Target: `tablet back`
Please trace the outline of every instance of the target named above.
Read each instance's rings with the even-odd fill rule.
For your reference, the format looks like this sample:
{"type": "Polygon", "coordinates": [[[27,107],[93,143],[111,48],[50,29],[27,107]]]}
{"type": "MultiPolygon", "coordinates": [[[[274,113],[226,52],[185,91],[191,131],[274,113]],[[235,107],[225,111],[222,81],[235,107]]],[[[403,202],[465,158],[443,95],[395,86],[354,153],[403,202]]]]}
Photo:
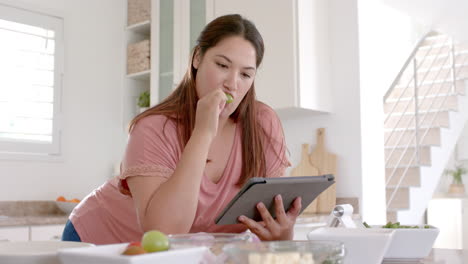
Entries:
{"type": "Polygon", "coordinates": [[[241,214],[260,222],[262,219],[256,207],[256,203],[263,202],[268,209],[271,215],[275,218],[275,206],[274,197],[278,194],[282,195],[285,211],[287,211],[296,197],[302,197],[302,207],[301,212],[322,192],[327,188],[334,183],[334,179],[333,175],[325,175],[321,176],[282,177],[278,178],[251,178],[220,214],[215,222],[219,225],[232,224],[238,223],[237,219],[241,214]]]}

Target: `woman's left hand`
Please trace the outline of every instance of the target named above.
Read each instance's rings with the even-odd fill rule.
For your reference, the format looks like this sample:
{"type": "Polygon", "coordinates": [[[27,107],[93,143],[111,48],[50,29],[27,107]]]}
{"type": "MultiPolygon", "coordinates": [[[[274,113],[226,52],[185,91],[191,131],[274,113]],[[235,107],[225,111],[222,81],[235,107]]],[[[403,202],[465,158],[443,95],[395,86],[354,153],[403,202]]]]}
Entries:
{"type": "Polygon", "coordinates": [[[248,227],[252,233],[256,234],[262,241],[285,240],[292,240],[294,233],[294,225],[301,209],[301,198],[297,197],[290,208],[289,208],[287,213],[285,212],[281,195],[277,195],[275,198],[275,207],[276,219],[273,218],[263,203],[258,203],[257,208],[262,217],[263,221],[261,222],[257,222],[245,216],[240,216],[238,221],[248,227]]]}

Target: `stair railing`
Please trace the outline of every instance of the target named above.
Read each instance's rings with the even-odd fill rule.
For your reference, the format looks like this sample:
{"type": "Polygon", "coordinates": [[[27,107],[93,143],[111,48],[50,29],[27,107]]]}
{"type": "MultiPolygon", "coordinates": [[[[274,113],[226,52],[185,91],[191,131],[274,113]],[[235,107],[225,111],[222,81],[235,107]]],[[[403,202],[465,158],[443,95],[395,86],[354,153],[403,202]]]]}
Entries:
{"type": "Polygon", "coordinates": [[[426,53],[421,58],[416,56],[426,39],[435,33],[429,31],[418,43],[393,83],[391,87],[384,97],[384,104],[395,88],[400,82],[403,75],[410,67],[410,63],[412,63],[412,76],[389,112],[385,119],[385,124],[401,101],[402,97],[413,82],[414,93],[413,97],[408,100],[404,109],[394,127],[385,141],[385,145],[393,137],[403,117],[407,112],[409,106],[414,102],[414,111],[405,128],[399,129],[400,135],[390,152],[386,161],[386,165],[393,157],[393,153],[399,146],[404,135],[413,127],[411,125],[414,121],[414,139],[409,140],[401,154],[392,171],[386,181],[386,186],[389,185],[396,172],[400,168],[404,168],[403,172],[400,177],[397,184],[393,189],[387,202],[387,208],[389,208],[409,169],[412,165],[415,158],[417,166],[421,165],[419,152],[420,144],[428,134],[439,114],[444,109],[447,98],[452,94],[447,91],[440,104],[435,111],[431,111],[433,104],[441,98],[440,95],[445,83],[448,79],[451,83],[452,92],[455,92],[456,78],[457,74],[460,70],[456,73],[455,52],[455,47],[452,40],[448,37],[441,46],[441,44],[434,44],[430,45],[426,53]],[[438,81],[442,70],[446,69],[447,60],[450,60],[450,69],[441,80],[439,88],[432,98],[426,111],[420,120],[419,101],[421,97],[419,94],[419,85],[425,85],[427,88],[421,100],[422,104],[424,104],[433,87],[438,81]],[[439,60],[441,55],[445,55],[445,59],[437,71],[431,82],[425,82],[429,73],[433,72],[434,63],[439,60]],[[425,68],[426,72],[420,81],[418,71],[428,57],[434,57],[429,67],[425,68]],[[407,153],[408,149],[414,143],[415,150],[412,154],[409,162],[405,166],[400,166],[407,153]],[[423,125],[430,112],[432,114],[432,118],[427,126],[423,125]],[[440,48],[435,55],[430,55],[434,47],[440,45],[440,48]],[[442,53],[449,43],[450,49],[447,53],[442,53]],[[423,136],[419,136],[420,132],[422,132],[423,136]]]}
{"type": "MultiPolygon", "coordinates": [[[[398,120],[390,133],[390,135],[385,141],[384,145],[386,145],[396,131],[398,126],[405,115],[403,114],[407,113],[408,108],[411,104],[412,100],[414,100],[415,114],[404,129],[400,135],[397,141],[396,146],[401,143],[401,139],[403,138],[404,132],[408,131],[410,127],[411,122],[413,122],[413,117],[417,122],[418,117],[417,113],[418,111],[418,106],[417,102],[418,98],[418,91],[417,70],[418,68],[416,58],[413,58],[413,63],[414,67],[413,74],[410,79],[407,85],[402,92],[390,111],[387,115],[385,119],[384,124],[388,121],[389,117],[391,117],[394,112],[396,107],[401,100],[402,95],[404,94],[414,80],[414,97],[407,101],[404,109],[398,119],[398,120]]],[[[431,62],[431,66],[429,68],[433,67],[435,62],[440,55],[443,48],[442,46],[437,53],[435,59],[431,62]]],[[[389,162],[389,161],[397,147],[392,149],[385,162],[389,162]]],[[[432,45],[424,56],[422,62],[426,59],[433,47],[432,45]]],[[[420,83],[424,83],[425,80],[430,71],[427,71],[423,77],[420,83]]],[[[397,163],[400,164],[404,156],[402,154],[397,163]]],[[[403,152],[407,152],[407,148],[405,148],[403,152]]],[[[447,39],[443,44],[447,43],[448,39],[447,39]]],[[[428,91],[432,88],[432,83],[430,87],[428,91]]],[[[446,62],[444,60],[444,65],[446,62]]]]}

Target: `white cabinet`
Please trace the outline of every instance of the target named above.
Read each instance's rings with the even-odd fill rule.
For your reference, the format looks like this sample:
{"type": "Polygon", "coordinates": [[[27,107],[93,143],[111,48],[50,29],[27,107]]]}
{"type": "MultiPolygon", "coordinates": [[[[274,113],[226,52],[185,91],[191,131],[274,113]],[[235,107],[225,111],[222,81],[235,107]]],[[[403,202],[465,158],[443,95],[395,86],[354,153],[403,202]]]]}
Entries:
{"type": "Polygon", "coordinates": [[[64,229],[64,225],[41,225],[39,226],[29,226],[7,227],[0,227],[0,241],[40,241],[60,241],[64,229]]]}
{"type": "Polygon", "coordinates": [[[278,0],[240,0],[236,1],[226,0],[216,0],[214,7],[214,17],[232,13],[238,13],[254,22],[263,37],[265,45],[265,52],[263,64],[258,71],[256,82],[256,90],[258,98],[271,106],[281,114],[285,115],[316,112],[330,112],[332,107],[331,96],[331,70],[328,29],[328,0],[294,0],[290,1],[278,0]]]}
{"type": "Polygon", "coordinates": [[[466,249],[468,249],[468,198],[437,198],[430,201],[427,212],[428,224],[432,225],[439,228],[440,232],[434,244],[434,248],[466,249]]]}
{"type": "Polygon", "coordinates": [[[19,227],[1,227],[0,230],[0,242],[3,241],[28,241],[29,239],[29,227],[23,226],[19,227]]]}
{"type": "Polygon", "coordinates": [[[156,104],[169,95],[184,75],[187,66],[190,53],[198,35],[206,23],[212,19],[212,13],[213,0],[151,0],[151,20],[133,25],[128,25],[126,29],[126,44],[135,43],[146,39],[150,39],[151,66],[150,70],[125,76],[123,96],[124,127],[126,127],[131,119],[138,113],[137,101],[138,95],[144,91],[150,91],[150,102],[151,106],[156,104]]]}
{"type": "Polygon", "coordinates": [[[64,225],[46,225],[42,226],[31,226],[31,241],[60,241],[64,229],[64,225]]]}

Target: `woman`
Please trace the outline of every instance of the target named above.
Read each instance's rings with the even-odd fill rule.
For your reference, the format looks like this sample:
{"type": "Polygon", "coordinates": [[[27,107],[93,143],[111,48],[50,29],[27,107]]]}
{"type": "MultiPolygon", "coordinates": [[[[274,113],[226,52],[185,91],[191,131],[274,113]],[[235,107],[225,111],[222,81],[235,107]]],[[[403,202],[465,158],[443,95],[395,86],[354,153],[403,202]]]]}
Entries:
{"type": "Polygon", "coordinates": [[[285,155],[285,144],[280,121],[272,109],[255,100],[254,77],[263,57],[264,49],[262,37],[252,23],[238,15],[228,15],[217,18],[206,26],[200,35],[191,57],[191,65],[177,89],[161,103],[137,116],[130,124],[130,136],[122,164],[120,177],[110,180],[85,198],[72,213],[64,231],[63,240],[80,241],[101,244],[138,241],[145,231],[156,229],[168,234],[196,232],[243,232],[248,228],[262,240],[277,240],[292,239],[295,220],[300,211],[301,201],[298,197],[286,214],[283,208],[281,197],[275,198],[277,219],[273,219],[263,204],[259,203],[257,207],[263,218],[263,222],[256,222],[243,216],[239,216],[239,224],[218,226],[213,221],[250,177],[282,177],[289,162],[285,155]]]}

